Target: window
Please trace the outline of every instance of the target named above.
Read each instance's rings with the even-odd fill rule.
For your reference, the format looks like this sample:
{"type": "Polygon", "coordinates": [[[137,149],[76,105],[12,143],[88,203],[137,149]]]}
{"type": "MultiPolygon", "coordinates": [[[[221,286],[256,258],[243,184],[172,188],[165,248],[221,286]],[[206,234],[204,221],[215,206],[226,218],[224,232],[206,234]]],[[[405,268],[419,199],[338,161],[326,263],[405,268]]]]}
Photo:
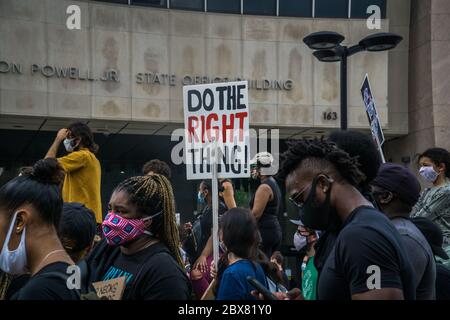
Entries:
{"type": "Polygon", "coordinates": [[[367,14],[367,8],[371,5],[376,5],[380,7],[381,11],[381,18],[385,19],[386,15],[386,0],[359,0],[357,1],[352,1],[351,6],[351,17],[354,18],[367,18],[372,14],[367,14]]]}
{"type": "Polygon", "coordinates": [[[244,0],[244,14],[266,15],[276,15],[276,0],[244,0]]]}
{"type": "MultiPolygon", "coordinates": [[[[348,18],[348,0],[315,0],[315,17],[328,18],[348,18]]],[[[357,2],[357,0],[351,2],[357,2]]]]}
{"type": "Polygon", "coordinates": [[[204,11],[204,0],[170,0],[170,8],[177,9],[182,9],[200,11],[204,11]]]}
{"type": "Polygon", "coordinates": [[[312,0],[279,0],[279,15],[282,16],[308,17],[312,17],[312,0]]]}
{"type": "Polygon", "coordinates": [[[210,12],[214,12],[231,13],[240,14],[241,12],[241,0],[208,0],[207,3],[207,11],[210,12]]]}
{"type": "Polygon", "coordinates": [[[167,0],[131,0],[131,4],[134,5],[141,5],[145,6],[158,7],[167,8],[167,0]]]}

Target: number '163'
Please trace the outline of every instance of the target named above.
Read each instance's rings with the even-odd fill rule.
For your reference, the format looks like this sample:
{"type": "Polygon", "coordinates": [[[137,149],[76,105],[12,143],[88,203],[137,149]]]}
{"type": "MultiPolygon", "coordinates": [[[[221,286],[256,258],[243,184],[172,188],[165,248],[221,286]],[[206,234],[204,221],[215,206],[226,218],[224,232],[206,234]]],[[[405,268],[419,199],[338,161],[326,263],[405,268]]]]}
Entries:
{"type": "Polygon", "coordinates": [[[329,121],[337,120],[338,117],[337,112],[323,112],[323,119],[329,121]]]}

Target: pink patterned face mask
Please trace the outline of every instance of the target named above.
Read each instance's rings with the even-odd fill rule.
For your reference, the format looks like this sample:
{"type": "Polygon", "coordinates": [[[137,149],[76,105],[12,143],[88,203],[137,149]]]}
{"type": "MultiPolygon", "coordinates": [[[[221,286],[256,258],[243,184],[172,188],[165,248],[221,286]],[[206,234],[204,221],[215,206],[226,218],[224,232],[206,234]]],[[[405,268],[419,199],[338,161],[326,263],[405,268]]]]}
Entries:
{"type": "Polygon", "coordinates": [[[145,221],[149,220],[162,213],[163,212],[159,212],[151,216],[146,217],[142,219],[130,219],[124,218],[110,211],[105,218],[102,224],[103,233],[107,241],[108,245],[113,246],[120,246],[139,237],[143,234],[146,234],[152,236],[152,233],[146,230],[145,229],[145,221]]]}

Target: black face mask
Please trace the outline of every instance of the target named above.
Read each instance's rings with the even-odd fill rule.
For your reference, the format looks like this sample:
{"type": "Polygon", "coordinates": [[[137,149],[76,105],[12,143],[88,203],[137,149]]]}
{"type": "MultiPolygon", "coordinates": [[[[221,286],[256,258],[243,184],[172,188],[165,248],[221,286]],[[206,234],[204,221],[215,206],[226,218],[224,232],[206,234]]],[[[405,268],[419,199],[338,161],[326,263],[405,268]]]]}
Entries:
{"type": "Polygon", "coordinates": [[[317,203],[316,199],[316,195],[317,177],[313,181],[311,186],[311,190],[300,211],[300,218],[305,226],[315,230],[330,231],[338,229],[340,225],[340,221],[335,209],[331,207],[330,203],[331,191],[331,186],[327,193],[326,198],[323,203],[317,203]]]}

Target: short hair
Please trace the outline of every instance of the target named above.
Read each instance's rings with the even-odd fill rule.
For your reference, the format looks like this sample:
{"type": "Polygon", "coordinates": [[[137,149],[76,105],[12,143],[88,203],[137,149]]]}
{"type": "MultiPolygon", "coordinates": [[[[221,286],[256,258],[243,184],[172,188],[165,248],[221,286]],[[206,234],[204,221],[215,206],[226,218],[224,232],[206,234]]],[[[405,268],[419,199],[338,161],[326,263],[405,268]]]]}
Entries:
{"type": "Polygon", "coordinates": [[[146,175],[150,172],[154,172],[154,173],[164,175],[167,179],[171,179],[171,170],[168,164],[165,162],[158,159],[153,159],[144,164],[143,168],[142,169],[143,174],[146,175]]]}
{"type": "Polygon", "coordinates": [[[81,139],[81,143],[84,147],[89,149],[92,153],[96,153],[99,149],[98,145],[94,142],[94,137],[92,132],[89,126],[86,124],[82,122],[74,122],[70,124],[69,124],[68,128],[67,128],[75,138],[77,138],[81,139]]]}
{"type": "Polygon", "coordinates": [[[381,157],[377,147],[374,142],[373,138],[369,135],[358,131],[345,131],[339,130],[331,133],[328,139],[336,144],[341,149],[348,153],[352,157],[357,157],[359,163],[359,167],[366,177],[365,184],[369,183],[377,176],[381,163],[381,157]]]}
{"type": "Polygon", "coordinates": [[[419,162],[421,158],[425,157],[430,158],[435,165],[445,164],[446,168],[446,169],[445,173],[446,177],[450,178],[450,153],[446,149],[440,148],[430,148],[425,151],[421,154],[420,154],[418,158],[418,162],[419,162]]]}
{"type": "Polygon", "coordinates": [[[336,174],[335,180],[344,180],[354,186],[358,186],[361,182],[365,180],[365,175],[361,172],[356,158],[352,157],[346,152],[338,148],[335,143],[321,138],[316,138],[312,139],[308,139],[292,140],[287,142],[288,150],[282,154],[282,164],[277,178],[283,182],[289,174],[297,169],[301,165],[308,165],[311,169],[319,171],[322,170],[329,170],[336,174]]]}
{"type": "Polygon", "coordinates": [[[280,251],[276,251],[272,253],[271,259],[272,259],[276,260],[279,265],[283,265],[284,260],[283,256],[280,251]]]}
{"type": "Polygon", "coordinates": [[[74,253],[79,252],[93,244],[96,231],[96,222],[94,213],[91,210],[80,203],[74,202],[63,203],[62,217],[59,224],[58,233],[60,239],[66,239],[74,241],[75,245],[71,248],[69,248],[69,251],[74,253]]]}

